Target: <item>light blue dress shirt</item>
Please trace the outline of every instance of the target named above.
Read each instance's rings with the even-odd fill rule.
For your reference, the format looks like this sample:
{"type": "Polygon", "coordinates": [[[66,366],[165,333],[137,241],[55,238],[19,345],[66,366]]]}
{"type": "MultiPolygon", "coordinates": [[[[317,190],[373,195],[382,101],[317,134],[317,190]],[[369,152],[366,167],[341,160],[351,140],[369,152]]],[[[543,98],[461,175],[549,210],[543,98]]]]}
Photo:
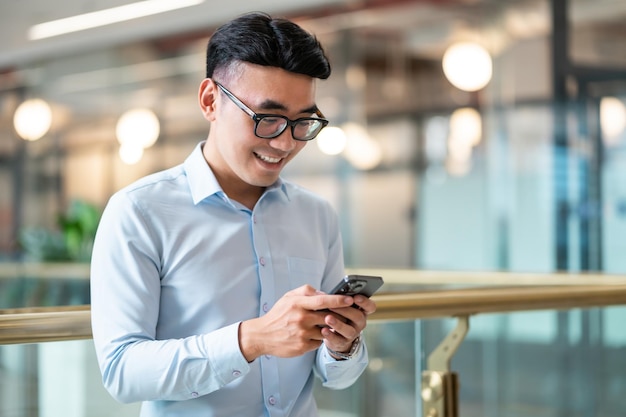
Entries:
{"type": "Polygon", "coordinates": [[[324,347],[295,358],[261,357],[249,364],[242,355],[238,341],[239,322],[264,315],[285,292],[306,284],[328,292],[344,275],[343,255],[337,217],[329,204],[313,194],[286,181],[279,180],[264,193],[252,211],[225,196],[202,154],[201,142],[182,165],[143,178],[112,196],[102,216],[95,242],[91,266],[91,300],[93,337],[105,387],[118,400],[124,402],[143,401],[141,416],[237,416],[241,417],[288,416],[309,417],[318,416],[312,392],[314,374],[320,377],[326,387],[340,389],[349,386],[361,375],[367,364],[367,352],[364,345],[355,359],[335,362],[324,347]]]}

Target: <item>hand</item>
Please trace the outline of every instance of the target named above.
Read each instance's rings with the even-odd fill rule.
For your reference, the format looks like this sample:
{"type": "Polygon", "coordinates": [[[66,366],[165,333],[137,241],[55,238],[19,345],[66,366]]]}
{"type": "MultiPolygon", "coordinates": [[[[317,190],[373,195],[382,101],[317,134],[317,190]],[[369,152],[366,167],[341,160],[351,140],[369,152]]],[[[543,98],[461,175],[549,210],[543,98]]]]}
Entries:
{"type": "MultiPolygon", "coordinates": [[[[280,357],[295,357],[318,348],[326,337],[322,332],[330,329],[323,329],[329,317],[333,317],[340,322],[345,317],[350,320],[355,318],[364,328],[365,322],[362,312],[348,314],[347,310],[359,310],[349,307],[357,301],[352,297],[326,294],[317,291],[308,284],[288,292],[276,302],[272,309],[263,316],[242,322],[239,329],[239,341],[241,350],[245,358],[250,362],[262,355],[272,355],[280,357]]],[[[344,327],[339,326],[341,336],[337,335],[336,338],[344,338],[342,331],[347,332],[344,327]]],[[[371,309],[373,304],[362,301],[366,308],[371,309]]]]}
{"type": "Polygon", "coordinates": [[[357,307],[352,307],[334,308],[330,309],[333,314],[328,314],[325,318],[325,323],[328,327],[323,328],[321,332],[326,346],[332,350],[339,352],[348,352],[351,348],[354,341],[361,333],[365,328],[367,324],[367,316],[376,311],[376,304],[370,299],[361,295],[356,295],[353,299],[357,307]]]}

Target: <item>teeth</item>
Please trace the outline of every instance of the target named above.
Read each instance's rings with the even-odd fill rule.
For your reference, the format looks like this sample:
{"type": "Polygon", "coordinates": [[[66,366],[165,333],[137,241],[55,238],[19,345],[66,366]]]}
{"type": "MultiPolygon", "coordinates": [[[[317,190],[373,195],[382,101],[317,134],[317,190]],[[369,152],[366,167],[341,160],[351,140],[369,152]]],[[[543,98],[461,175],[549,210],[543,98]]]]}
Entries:
{"type": "Polygon", "coordinates": [[[271,163],[276,163],[280,162],[281,158],[273,158],[271,157],[258,154],[256,154],[258,158],[266,162],[271,163]]]}

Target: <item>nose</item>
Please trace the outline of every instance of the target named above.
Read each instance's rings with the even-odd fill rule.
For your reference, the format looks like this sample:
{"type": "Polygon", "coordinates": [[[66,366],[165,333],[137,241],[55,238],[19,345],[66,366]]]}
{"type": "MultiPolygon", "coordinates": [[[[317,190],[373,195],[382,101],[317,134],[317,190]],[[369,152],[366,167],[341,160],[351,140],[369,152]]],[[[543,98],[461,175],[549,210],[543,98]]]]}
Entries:
{"type": "Polygon", "coordinates": [[[293,150],[297,145],[297,140],[293,139],[292,132],[291,128],[288,126],[280,135],[270,140],[270,146],[281,151],[285,152],[289,152],[293,150]]]}

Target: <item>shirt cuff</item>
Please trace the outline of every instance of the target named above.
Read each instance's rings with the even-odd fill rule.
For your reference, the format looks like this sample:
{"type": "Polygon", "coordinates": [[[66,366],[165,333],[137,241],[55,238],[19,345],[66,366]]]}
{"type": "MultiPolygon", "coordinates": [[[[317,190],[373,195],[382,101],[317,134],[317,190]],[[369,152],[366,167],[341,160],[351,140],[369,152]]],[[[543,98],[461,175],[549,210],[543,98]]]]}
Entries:
{"type": "Polygon", "coordinates": [[[236,379],[249,372],[250,366],[241,351],[239,344],[239,322],[233,324],[211,332],[211,340],[207,345],[208,360],[209,360],[213,369],[220,378],[224,384],[226,384],[236,379]]]}
{"type": "Polygon", "coordinates": [[[317,369],[323,386],[333,389],[343,389],[353,384],[364,371],[367,367],[368,363],[368,354],[366,345],[363,340],[359,350],[353,358],[346,360],[337,360],[330,355],[325,346],[322,346],[318,351],[317,359],[318,363],[317,369]]]}

